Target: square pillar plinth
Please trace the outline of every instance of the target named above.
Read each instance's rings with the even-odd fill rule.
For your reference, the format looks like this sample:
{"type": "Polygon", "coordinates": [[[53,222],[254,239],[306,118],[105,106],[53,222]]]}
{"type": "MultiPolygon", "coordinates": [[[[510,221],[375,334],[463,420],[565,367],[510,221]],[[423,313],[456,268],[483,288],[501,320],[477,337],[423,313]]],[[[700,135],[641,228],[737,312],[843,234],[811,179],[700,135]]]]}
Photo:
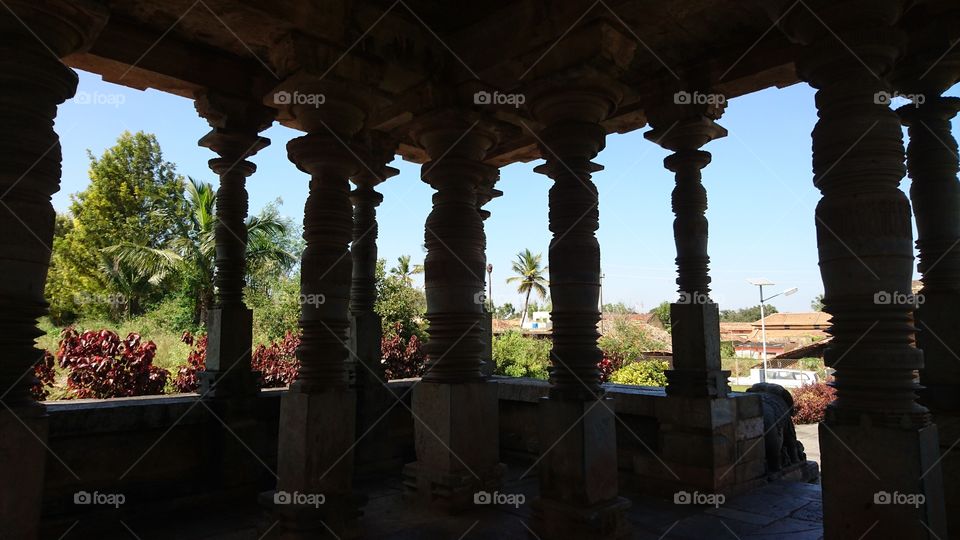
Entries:
{"type": "Polygon", "coordinates": [[[334,388],[304,392],[295,383],[281,399],[278,458],[278,482],[276,491],[263,494],[261,499],[279,522],[279,539],[324,538],[329,534],[328,527],[339,538],[356,538],[359,534],[357,522],[360,512],[361,499],[354,494],[352,488],[354,456],[356,394],[352,389],[334,388]]]}
{"type": "Polygon", "coordinates": [[[351,378],[357,393],[357,444],[355,450],[355,471],[358,477],[367,477],[393,473],[403,467],[404,460],[390,440],[390,422],[383,417],[396,404],[397,398],[387,387],[381,360],[381,318],[376,312],[361,312],[351,316],[351,342],[354,353],[349,364],[355,373],[351,378]]]}
{"type": "Polygon", "coordinates": [[[629,538],[630,527],[625,514],[631,503],[618,495],[618,481],[616,431],[613,400],[605,397],[603,402],[542,398],[539,407],[540,433],[540,496],[533,504],[533,516],[532,529],[538,537],[548,540],[574,538],[591,540],[629,538]]]}
{"type": "Polygon", "coordinates": [[[728,381],[729,371],[723,371],[721,363],[719,329],[719,313],[717,303],[671,303],[672,347],[672,369],[666,372],[668,383],[666,390],[667,394],[691,397],[726,397],[730,391],[728,381]]]}
{"type": "Polygon", "coordinates": [[[258,390],[257,382],[251,371],[252,324],[252,311],[244,307],[214,308],[208,312],[208,331],[205,370],[199,374],[201,394],[207,397],[229,397],[255,394],[258,390]]]}
{"type": "Polygon", "coordinates": [[[37,538],[41,511],[45,466],[47,458],[48,418],[43,405],[34,404],[21,407],[0,408],[0,475],[3,479],[4,488],[0,494],[0,537],[6,538],[29,539],[37,538]]]}
{"type": "Polygon", "coordinates": [[[899,430],[866,426],[829,425],[822,422],[819,431],[822,467],[823,504],[825,540],[833,540],[866,537],[871,530],[884,538],[947,539],[943,491],[936,425],[917,430],[899,430]]]}
{"type": "Polygon", "coordinates": [[[444,510],[460,510],[474,506],[474,493],[481,491],[493,492],[500,487],[505,467],[499,460],[498,388],[496,382],[479,381],[455,384],[419,382],[412,391],[412,405],[415,427],[415,442],[417,461],[407,464],[404,469],[404,477],[409,496],[421,498],[444,510]]]}

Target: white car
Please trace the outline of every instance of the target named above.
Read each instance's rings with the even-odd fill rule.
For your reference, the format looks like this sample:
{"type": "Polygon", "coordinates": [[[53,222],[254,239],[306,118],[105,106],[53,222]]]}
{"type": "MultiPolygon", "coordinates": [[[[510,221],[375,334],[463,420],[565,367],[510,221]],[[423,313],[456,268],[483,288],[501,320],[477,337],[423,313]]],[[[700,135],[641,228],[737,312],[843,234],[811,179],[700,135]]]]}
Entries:
{"type": "MultiPolygon", "coordinates": [[[[793,369],[769,368],[767,370],[766,382],[779,385],[788,388],[797,388],[805,385],[817,383],[819,379],[816,372],[793,369]]],[[[752,368],[749,379],[750,380],[742,382],[751,385],[761,382],[761,368],[752,368]]]]}

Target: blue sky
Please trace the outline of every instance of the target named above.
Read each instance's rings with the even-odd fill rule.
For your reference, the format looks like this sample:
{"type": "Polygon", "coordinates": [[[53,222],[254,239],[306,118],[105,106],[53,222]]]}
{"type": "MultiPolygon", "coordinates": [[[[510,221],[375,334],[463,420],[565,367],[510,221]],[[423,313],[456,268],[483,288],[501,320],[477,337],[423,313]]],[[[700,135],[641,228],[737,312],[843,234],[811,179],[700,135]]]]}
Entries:
{"type": "MultiPolygon", "coordinates": [[[[780,311],[807,311],[812,298],[823,291],[818,268],[813,211],[820,195],[811,182],[810,134],[816,121],[812,89],[803,83],[782,89],[769,89],[731,100],[720,123],[730,134],[706,146],[714,161],[703,171],[709,202],[711,272],[715,299],[723,310],[757,304],[757,289],[745,281],[759,276],[775,282],[774,292],[798,286],[798,294],[773,300],[780,311]]],[[[596,160],[606,168],[594,176],[600,195],[600,241],[605,302],[620,302],[647,310],[664,300],[676,299],[675,273],[670,196],[675,181],[661,163],[667,152],[642,137],[643,130],[607,137],[607,147],[596,160]]],[[[60,107],[57,123],[63,150],[63,178],[60,192],[53,196],[54,207],[63,213],[69,206],[70,194],[83,190],[89,183],[87,149],[99,156],[125,130],[156,134],[167,160],[175,162],[179,173],[216,184],[216,177],[206,165],[213,154],[195,143],[210,129],[196,114],[191,100],[151,90],[145,92],[103,82],[96,74],[81,72],[77,96],[60,107]]],[[[503,167],[498,187],[505,194],[485,207],[493,214],[486,222],[489,262],[493,263],[493,297],[497,304],[510,301],[519,307],[523,300],[505,281],[517,252],[527,247],[545,257],[550,236],[547,219],[549,179],[531,171],[538,162],[503,167]]],[[[379,254],[392,263],[399,255],[410,254],[415,262],[423,262],[423,224],[430,209],[431,188],[419,180],[419,165],[396,160],[393,164],[401,173],[378,188],[385,197],[379,209],[379,254]]],[[[276,198],[282,199],[281,213],[301,222],[308,180],[286,157],[285,144],[300,133],[276,124],[264,133],[273,143],[252,159],[259,167],[248,183],[252,214],[276,198]]],[[[960,133],[960,122],[954,119],[954,134],[960,133]]],[[[900,186],[908,190],[908,178],[900,186]]]]}

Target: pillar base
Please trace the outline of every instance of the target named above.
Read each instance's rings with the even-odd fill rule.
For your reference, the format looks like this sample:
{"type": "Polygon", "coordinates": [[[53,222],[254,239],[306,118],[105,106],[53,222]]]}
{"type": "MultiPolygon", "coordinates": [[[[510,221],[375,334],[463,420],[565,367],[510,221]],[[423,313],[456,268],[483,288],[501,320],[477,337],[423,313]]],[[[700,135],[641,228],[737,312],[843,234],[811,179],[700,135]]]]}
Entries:
{"type": "Polygon", "coordinates": [[[539,498],[533,501],[531,528],[536,537],[545,540],[576,539],[589,540],[611,540],[631,537],[631,527],[625,516],[632,503],[624,497],[618,497],[611,501],[590,507],[539,498]]]}
{"type": "Polygon", "coordinates": [[[412,398],[415,426],[417,461],[404,466],[404,480],[408,496],[425,500],[441,509],[454,511],[473,507],[475,494],[481,491],[493,492],[500,488],[506,467],[499,460],[498,389],[496,383],[484,381],[451,384],[420,382],[413,390],[412,398]]]}
{"type": "Polygon", "coordinates": [[[730,372],[721,370],[719,331],[719,313],[717,304],[710,302],[699,302],[699,296],[689,296],[689,303],[672,303],[671,309],[673,356],[672,369],[666,372],[668,382],[666,393],[671,396],[702,397],[726,397],[730,391],[728,380],[730,372]]]}
{"type": "MultiPolygon", "coordinates": [[[[273,507],[285,533],[326,531],[325,522],[339,537],[347,537],[355,527],[361,501],[352,492],[354,456],[356,393],[348,388],[328,388],[307,392],[295,382],[281,400],[279,433],[277,493],[286,494],[286,499],[274,501],[273,507]],[[305,504],[297,504],[303,498],[312,502],[305,504]],[[321,505],[312,504],[320,498],[324,499],[321,505]]],[[[295,535],[278,538],[301,538],[295,535]]]]}
{"type": "Polygon", "coordinates": [[[0,492],[0,528],[7,537],[28,539],[37,537],[41,512],[45,467],[47,456],[46,442],[48,438],[49,420],[44,406],[36,403],[20,407],[0,408],[0,474],[7,488],[0,492]]]}
{"type": "Polygon", "coordinates": [[[943,486],[940,467],[937,428],[933,425],[917,430],[901,430],[870,426],[831,425],[822,422],[819,432],[821,451],[825,539],[830,540],[862,537],[873,527],[888,538],[905,538],[926,539],[947,538],[943,486]]]}
{"type": "Polygon", "coordinates": [[[200,392],[205,397],[214,398],[256,394],[259,390],[257,381],[258,377],[250,371],[252,340],[252,310],[240,306],[225,308],[215,308],[208,312],[208,331],[205,370],[199,374],[200,392]]]}
{"type": "Polygon", "coordinates": [[[603,398],[606,403],[586,401],[543,398],[539,404],[541,460],[540,465],[540,497],[534,504],[534,531],[544,539],[569,538],[619,538],[629,536],[630,528],[625,515],[630,502],[618,496],[618,474],[616,438],[616,423],[612,398],[603,398]]]}
{"type": "Polygon", "coordinates": [[[365,503],[365,496],[341,497],[334,500],[327,500],[320,504],[294,504],[294,493],[277,490],[260,493],[260,505],[265,507],[270,517],[260,532],[264,540],[303,540],[334,539],[341,540],[356,539],[362,537],[359,525],[359,519],[362,514],[360,509],[365,503]]]}
{"type": "Polygon", "coordinates": [[[689,370],[674,369],[664,371],[668,383],[665,389],[667,396],[676,396],[700,398],[727,398],[730,391],[729,383],[730,371],[726,370],[689,370]]]}

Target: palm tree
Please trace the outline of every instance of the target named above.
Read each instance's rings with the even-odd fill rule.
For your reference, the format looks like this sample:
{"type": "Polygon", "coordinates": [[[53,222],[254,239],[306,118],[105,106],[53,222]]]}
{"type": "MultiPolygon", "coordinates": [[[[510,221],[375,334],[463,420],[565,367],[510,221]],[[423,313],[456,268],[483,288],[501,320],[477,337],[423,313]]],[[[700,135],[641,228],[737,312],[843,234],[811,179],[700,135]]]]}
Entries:
{"type": "Polygon", "coordinates": [[[521,329],[525,320],[531,292],[535,291],[542,300],[546,300],[548,280],[543,275],[548,271],[547,267],[541,268],[541,254],[533,255],[529,249],[525,250],[517,254],[517,259],[512,264],[512,269],[517,275],[507,279],[507,283],[519,282],[517,293],[526,294],[521,319],[521,329]]]}
{"type": "MultiPolygon", "coordinates": [[[[104,248],[104,253],[113,258],[117,267],[123,267],[154,284],[159,284],[169,276],[178,275],[184,279],[185,286],[194,301],[194,324],[205,323],[207,312],[214,303],[215,239],[214,231],[217,220],[215,212],[216,194],[211,184],[199,182],[191,178],[186,187],[190,213],[190,220],[181,235],[173,239],[164,248],[156,248],[130,243],[124,243],[104,248]]],[[[274,262],[287,270],[296,263],[296,257],[279,247],[277,240],[287,234],[289,228],[283,221],[272,215],[249,217],[246,222],[248,237],[246,253],[247,268],[263,263],[274,262]]]]}
{"type": "Polygon", "coordinates": [[[415,274],[421,274],[424,270],[423,265],[411,265],[411,255],[403,255],[398,258],[398,264],[390,270],[390,273],[400,278],[408,285],[412,285],[412,276],[415,274]]]}

